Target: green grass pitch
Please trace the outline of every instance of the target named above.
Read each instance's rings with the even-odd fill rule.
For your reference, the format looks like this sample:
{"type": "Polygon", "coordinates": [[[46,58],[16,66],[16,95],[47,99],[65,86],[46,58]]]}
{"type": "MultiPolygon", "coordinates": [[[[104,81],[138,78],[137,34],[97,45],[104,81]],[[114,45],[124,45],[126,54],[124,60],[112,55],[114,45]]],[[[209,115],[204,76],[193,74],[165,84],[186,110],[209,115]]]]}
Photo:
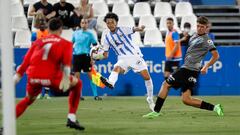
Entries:
{"type": "Polygon", "coordinates": [[[78,119],[82,125],[84,125],[86,129],[85,131],[77,131],[65,127],[66,121],[66,117],[68,110],[68,102],[66,97],[60,98],[54,98],[50,100],[38,100],[31,106],[28,109],[17,121],[17,131],[18,135],[240,135],[240,109],[239,105],[240,101],[240,97],[234,96],[220,96],[216,97],[200,97],[204,100],[213,103],[219,103],[223,104],[225,116],[223,117],[219,117],[213,112],[199,109],[184,105],[181,101],[180,97],[168,97],[162,110],[163,115],[155,119],[145,119],[141,116],[149,112],[147,104],[145,101],[145,97],[104,97],[103,101],[94,101],[92,97],[87,97],[85,101],[80,102],[78,113],[78,119]]]}

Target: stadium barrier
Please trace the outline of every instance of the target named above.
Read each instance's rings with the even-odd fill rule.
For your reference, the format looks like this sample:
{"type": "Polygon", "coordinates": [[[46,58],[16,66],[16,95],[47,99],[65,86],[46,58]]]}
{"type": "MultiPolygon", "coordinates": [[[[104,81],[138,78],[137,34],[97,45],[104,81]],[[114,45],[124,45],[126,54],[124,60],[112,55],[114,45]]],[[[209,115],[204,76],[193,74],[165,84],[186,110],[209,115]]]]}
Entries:
{"type": "MultiPolygon", "coordinates": [[[[214,65],[209,68],[208,74],[204,75],[200,75],[199,80],[197,87],[194,91],[194,95],[240,95],[240,82],[239,84],[240,76],[240,47],[232,46],[219,46],[218,50],[220,54],[220,58],[214,65]]],[[[136,74],[130,71],[125,75],[120,75],[118,81],[114,90],[98,88],[98,92],[100,96],[105,95],[114,96],[118,95],[119,96],[142,96],[146,94],[144,82],[140,75],[136,74]]],[[[163,80],[163,73],[165,56],[164,55],[164,48],[154,47],[147,47],[141,49],[144,56],[145,61],[147,62],[154,86],[154,94],[157,94],[163,80]]],[[[114,53],[110,50],[109,59],[96,62],[96,68],[103,76],[108,77],[117,59],[114,53]]],[[[89,96],[93,95],[91,89],[87,75],[83,74],[81,78],[83,82],[83,96],[89,96]]],[[[17,67],[21,62],[27,49],[19,48],[15,48],[14,52],[15,56],[15,67],[17,67]]],[[[20,82],[16,87],[16,96],[21,97],[25,96],[26,92],[25,93],[26,81],[26,75],[20,82]]],[[[171,90],[169,95],[180,95],[180,91],[171,90]]],[[[210,58],[210,52],[206,58],[203,62],[207,62],[210,58]]],[[[183,47],[183,52],[187,50],[183,47]]]]}

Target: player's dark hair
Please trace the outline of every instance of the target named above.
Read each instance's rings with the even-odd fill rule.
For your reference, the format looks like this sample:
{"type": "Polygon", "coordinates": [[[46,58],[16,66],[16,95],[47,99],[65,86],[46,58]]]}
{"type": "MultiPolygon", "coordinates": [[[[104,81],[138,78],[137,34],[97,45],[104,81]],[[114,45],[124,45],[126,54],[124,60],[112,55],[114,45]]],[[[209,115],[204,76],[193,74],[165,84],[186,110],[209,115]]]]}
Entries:
{"type": "Polygon", "coordinates": [[[60,29],[61,27],[62,29],[63,24],[61,20],[62,19],[56,18],[52,18],[54,19],[49,20],[48,25],[50,31],[55,31],[60,29]]]}
{"type": "Polygon", "coordinates": [[[104,22],[106,22],[107,19],[114,19],[117,23],[119,19],[118,17],[115,13],[109,12],[109,14],[108,12],[104,18],[104,22]]]}
{"type": "Polygon", "coordinates": [[[205,25],[208,25],[209,23],[209,22],[208,18],[204,16],[201,16],[197,18],[197,23],[205,25]]]}
{"type": "Polygon", "coordinates": [[[168,17],[167,20],[168,21],[172,21],[173,22],[174,21],[172,17],[168,17]]]}

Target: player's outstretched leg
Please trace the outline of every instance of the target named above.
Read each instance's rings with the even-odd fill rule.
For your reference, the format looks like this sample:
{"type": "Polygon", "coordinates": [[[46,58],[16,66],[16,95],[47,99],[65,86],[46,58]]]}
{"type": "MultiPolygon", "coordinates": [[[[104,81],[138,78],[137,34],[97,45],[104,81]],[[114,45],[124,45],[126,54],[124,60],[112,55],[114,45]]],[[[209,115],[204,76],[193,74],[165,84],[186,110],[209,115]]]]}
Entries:
{"type": "Polygon", "coordinates": [[[158,117],[160,114],[161,109],[168,94],[168,92],[171,86],[165,81],[162,83],[162,85],[159,93],[155,104],[154,111],[149,113],[145,115],[143,115],[144,118],[148,118],[150,119],[158,117]]]}
{"type": "Polygon", "coordinates": [[[191,97],[191,90],[187,89],[189,90],[186,90],[186,91],[182,93],[182,100],[185,105],[187,105],[195,107],[202,109],[203,109],[216,112],[218,116],[222,116],[224,115],[222,107],[220,104],[214,105],[210,103],[206,102],[196,98],[191,97]]]}
{"type": "Polygon", "coordinates": [[[69,91],[69,111],[68,118],[66,126],[70,128],[73,128],[77,130],[83,130],[86,129],[82,126],[80,124],[77,120],[76,117],[76,111],[77,111],[80,100],[80,96],[82,88],[82,80],[81,82],[78,78],[78,81],[76,85],[69,89],[70,93],[69,91]]]}
{"type": "Polygon", "coordinates": [[[20,100],[16,106],[16,118],[20,117],[24,112],[27,108],[29,106],[36,100],[32,98],[31,98],[27,96],[28,97],[23,98],[21,101],[20,100]]]}
{"type": "Polygon", "coordinates": [[[153,85],[152,80],[149,73],[147,69],[145,69],[140,72],[140,73],[143,78],[145,82],[145,86],[147,91],[147,97],[146,101],[148,102],[149,107],[153,112],[154,110],[154,108],[155,104],[153,100],[153,85]]]}
{"type": "Polygon", "coordinates": [[[114,88],[112,84],[110,83],[108,79],[102,76],[101,75],[100,79],[104,85],[110,88],[111,89],[113,89],[114,88]]]}

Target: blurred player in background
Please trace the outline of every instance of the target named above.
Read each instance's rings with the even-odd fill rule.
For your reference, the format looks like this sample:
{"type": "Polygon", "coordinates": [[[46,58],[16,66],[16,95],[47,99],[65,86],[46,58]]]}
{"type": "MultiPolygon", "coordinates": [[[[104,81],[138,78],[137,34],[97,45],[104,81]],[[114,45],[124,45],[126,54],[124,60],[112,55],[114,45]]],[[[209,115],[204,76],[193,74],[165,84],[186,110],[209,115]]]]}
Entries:
{"type": "MultiPolygon", "coordinates": [[[[92,45],[96,46],[97,45],[97,41],[94,36],[89,30],[88,32],[88,19],[84,18],[83,18],[80,23],[81,29],[75,31],[73,34],[72,42],[74,43],[73,54],[73,72],[74,72],[76,77],[79,78],[80,78],[80,72],[82,71],[87,73],[90,80],[91,89],[92,89],[95,101],[96,100],[102,100],[102,98],[98,96],[97,92],[97,88],[95,84],[92,81],[92,75],[93,61],[91,58],[89,53],[92,45]]],[[[84,99],[83,97],[80,99],[84,99]]]]}
{"type": "MultiPolygon", "coordinates": [[[[37,30],[32,32],[31,41],[33,42],[37,40],[38,39],[44,38],[44,37],[48,36],[49,32],[47,28],[47,24],[45,16],[44,17],[43,13],[40,13],[36,15],[34,19],[35,19],[34,24],[34,26],[36,29],[37,30]]],[[[46,87],[45,86],[42,90],[42,92],[38,95],[37,99],[42,99],[46,98],[47,99],[51,99],[49,95],[50,91],[49,93],[50,89],[46,87]]]]}
{"type": "Polygon", "coordinates": [[[125,74],[131,69],[135,72],[140,73],[140,74],[143,78],[145,80],[145,84],[147,91],[147,101],[151,110],[153,110],[154,105],[153,98],[153,84],[150,75],[148,71],[147,65],[143,58],[142,59],[143,56],[141,52],[139,47],[133,44],[132,39],[130,38],[132,34],[136,31],[140,31],[140,32],[144,30],[145,26],[137,27],[117,27],[118,20],[118,16],[113,13],[109,13],[105,16],[104,20],[107,25],[108,29],[110,30],[105,36],[103,47],[104,52],[105,51],[102,55],[103,59],[108,57],[108,53],[110,46],[114,51],[117,56],[118,56],[118,60],[116,64],[115,63],[114,68],[110,75],[108,79],[101,77],[101,81],[108,87],[113,89],[116,82],[117,82],[119,73],[120,74],[125,74]]]}
{"type": "Polygon", "coordinates": [[[199,73],[206,74],[208,70],[209,66],[213,65],[218,59],[219,58],[219,54],[215,46],[212,41],[208,36],[206,32],[209,22],[207,18],[202,16],[197,19],[197,33],[194,34],[190,39],[189,43],[189,47],[187,51],[185,56],[185,60],[183,66],[178,70],[169,76],[168,79],[163,82],[154,108],[154,111],[143,116],[143,117],[150,118],[158,117],[160,115],[160,111],[166,98],[167,98],[169,90],[172,87],[176,89],[181,87],[182,95],[182,102],[186,105],[196,107],[201,109],[205,109],[211,111],[215,111],[219,116],[223,116],[223,110],[220,104],[214,105],[212,104],[196,98],[194,98],[191,96],[194,85],[196,84],[199,73]],[[208,52],[211,52],[212,56],[209,62],[204,65],[202,68],[201,63],[201,62],[204,58],[208,52]]]}
{"type": "Polygon", "coordinates": [[[14,78],[15,83],[19,82],[25,72],[28,77],[26,90],[28,95],[20,101],[18,103],[16,107],[16,116],[17,118],[21,116],[27,108],[29,106],[34,102],[37,96],[41,91],[42,87],[48,87],[52,90],[60,92],[64,92],[69,91],[69,98],[68,102],[69,106],[69,112],[67,118],[67,127],[73,128],[79,130],[84,130],[84,127],[79,124],[76,118],[76,114],[78,107],[82,86],[82,82],[77,78],[71,75],[70,74],[70,68],[72,60],[72,43],[60,37],[62,30],[62,23],[60,19],[53,19],[49,21],[49,32],[50,34],[46,37],[40,39],[33,42],[31,47],[26,54],[22,63],[17,70],[16,75],[15,73],[14,78]]]}
{"type": "MultiPolygon", "coordinates": [[[[185,46],[188,47],[189,46],[188,43],[191,36],[192,36],[191,31],[191,24],[187,22],[185,24],[184,22],[184,27],[183,25],[184,29],[180,35],[180,40],[179,40],[181,44],[181,46],[185,46]]],[[[185,53],[184,51],[184,53],[182,52],[184,55],[185,53]]]]}
{"type": "Polygon", "coordinates": [[[173,18],[169,17],[171,18],[167,18],[167,25],[168,31],[166,35],[165,42],[165,53],[166,59],[164,71],[164,78],[167,79],[171,73],[172,73],[178,69],[179,67],[180,62],[182,59],[181,44],[180,46],[179,36],[178,32],[174,29],[174,23],[173,18]]]}

